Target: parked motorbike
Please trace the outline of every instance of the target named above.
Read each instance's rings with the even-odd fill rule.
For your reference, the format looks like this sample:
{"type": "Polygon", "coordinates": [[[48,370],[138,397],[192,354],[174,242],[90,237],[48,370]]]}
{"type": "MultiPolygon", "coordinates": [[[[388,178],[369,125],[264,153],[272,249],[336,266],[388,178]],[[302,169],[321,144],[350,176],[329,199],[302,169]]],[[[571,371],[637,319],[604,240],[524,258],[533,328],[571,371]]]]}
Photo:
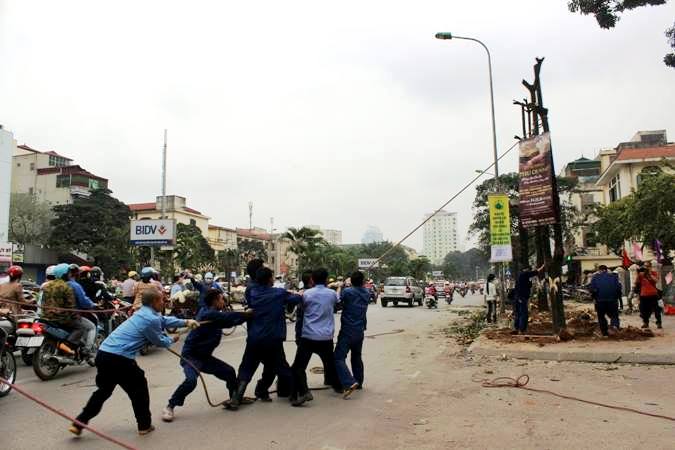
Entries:
{"type": "MultiPolygon", "coordinates": [[[[6,327],[6,322],[11,322],[8,320],[2,320],[5,318],[0,318],[0,377],[8,381],[9,383],[14,384],[16,379],[16,361],[12,352],[8,341],[9,333],[6,327]]],[[[0,382],[0,397],[3,397],[9,394],[11,390],[11,385],[0,382]]],[[[9,326],[13,328],[13,324],[9,326]]]]}
{"type": "Polygon", "coordinates": [[[438,307],[438,303],[437,299],[433,295],[427,294],[425,296],[425,303],[426,307],[430,309],[438,307]]]}

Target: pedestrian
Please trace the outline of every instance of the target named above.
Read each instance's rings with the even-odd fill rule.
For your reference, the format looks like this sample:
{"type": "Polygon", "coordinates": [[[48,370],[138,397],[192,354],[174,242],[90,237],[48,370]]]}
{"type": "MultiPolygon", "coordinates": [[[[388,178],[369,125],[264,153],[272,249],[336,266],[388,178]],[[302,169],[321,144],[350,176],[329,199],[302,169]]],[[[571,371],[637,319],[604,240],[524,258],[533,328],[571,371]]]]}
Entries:
{"type": "Polygon", "coordinates": [[[291,367],[293,374],[293,390],[291,396],[292,406],[301,406],[304,402],[312,399],[307,385],[306,370],[312,355],[317,354],[323,362],[325,379],[333,388],[337,392],[342,392],[342,387],[338,379],[335,364],[333,341],[335,327],[334,322],[334,310],[338,300],[338,296],[336,292],[326,286],[328,275],[327,269],[321,268],[313,271],[312,276],[314,287],[304,292],[302,302],[303,306],[303,322],[302,333],[294,361],[291,367]]]}
{"type": "Polygon", "coordinates": [[[335,362],[337,374],[344,392],[343,398],[347,399],[356,389],[361,389],[364,381],[364,366],[362,358],[362,350],[365,332],[367,325],[367,313],[370,296],[369,292],[364,286],[364,276],[362,272],[356,271],[351,276],[352,286],[343,291],[341,297],[342,308],[341,321],[341,326],[335,350],[335,362]],[[346,364],[346,357],[351,351],[351,362],[352,374],[346,364]]]}
{"type": "Polygon", "coordinates": [[[532,284],[531,278],[538,275],[544,268],[544,264],[536,270],[532,270],[531,266],[525,266],[518,275],[514,291],[515,298],[514,309],[514,329],[511,334],[523,334],[526,332],[528,324],[529,308],[529,300],[531,292],[532,284]]]}
{"type": "Polygon", "coordinates": [[[122,284],[122,296],[124,301],[130,303],[134,303],[134,288],[137,281],[139,277],[136,271],[128,271],[128,277],[122,284]]]}
{"type": "MultiPolygon", "coordinates": [[[[255,316],[247,321],[247,340],[246,345],[238,373],[238,383],[236,395],[231,401],[231,405],[236,408],[242,401],[245,391],[260,363],[264,365],[266,369],[272,369],[268,373],[278,375],[279,379],[285,378],[290,379],[291,375],[286,362],[283,347],[283,342],[286,337],[285,310],[288,305],[296,305],[302,300],[301,296],[282,289],[272,287],[273,281],[273,273],[268,267],[261,267],[256,274],[255,283],[250,287],[248,306],[255,311],[255,316]]],[[[265,377],[265,371],[263,371],[263,378],[256,387],[256,391],[260,388],[268,389],[270,386],[262,386],[261,382],[272,384],[270,379],[265,377]]],[[[256,394],[265,395],[266,392],[256,392],[256,394]]]]}
{"type": "Polygon", "coordinates": [[[199,299],[198,308],[200,309],[205,306],[205,297],[207,292],[211,289],[217,289],[222,291],[221,285],[214,280],[214,275],[210,272],[205,272],[203,281],[199,281],[195,278],[192,279],[193,286],[199,293],[199,299]]]}
{"type": "Polygon", "coordinates": [[[484,288],[484,298],[487,309],[487,323],[495,323],[496,325],[497,319],[496,313],[497,295],[497,285],[495,281],[496,278],[495,274],[490,273],[487,277],[484,288]]]}
{"type": "Polygon", "coordinates": [[[196,320],[202,324],[199,328],[190,332],[185,341],[181,354],[182,358],[180,364],[183,368],[185,379],[175,390],[163,412],[162,419],[167,422],[171,422],[174,418],[174,407],[183,406],[186,397],[196,388],[199,372],[210,374],[225,382],[231,399],[236,394],[237,382],[235,369],[225,362],[213,356],[213,352],[221,342],[223,328],[231,328],[241,324],[253,316],[253,311],[249,310],[242,312],[223,312],[225,301],[222,290],[212,289],[207,292],[205,299],[206,306],[197,313],[196,320]]]}
{"type": "MultiPolygon", "coordinates": [[[[80,414],[76,418],[79,423],[88,424],[90,420],[99,414],[105,402],[112,394],[117,384],[123,389],[131,401],[138,428],[139,435],[146,435],[154,430],[151,419],[148,385],[144,372],[136,363],[135,358],[140,349],[149,343],[159,347],[166,348],[178,341],[179,336],[170,337],[162,332],[166,327],[188,327],[193,329],[199,326],[198,321],[178,319],[174,317],[160,315],[163,308],[163,294],[156,289],[147,289],[142,293],[141,308],[112,332],[103,342],[96,356],[97,374],[95,378],[97,389],[92,395],[80,414]]],[[[74,421],[68,430],[76,436],[81,435],[83,427],[74,421]]]]}
{"type": "Polygon", "coordinates": [[[634,288],[639,297],[639,308],[641,317],[643,321],[642,328],[649,328],[649,323],[652,313],[654,313],[656,325],[658,329],[662,328],[661,308],[658,303],[660,296],[660,292],[657,286],[657,273],[653,271],[651,262],[647,261],[642,268],[638,269],[638,274],[634,288]]]}
{"type": "Polygon", "coordinates": [[[589,287],[595,302],[595,308],[597,313],[599,326],[602,336],[615,335],[620,326],[619,317],[619,300],[622,293],[618,277],[615,273],[609,272],[606,265],[599,265],[597,273],[593,276],[589,287]],[[611,319],[608,327],[607,317],[611,319]]]}

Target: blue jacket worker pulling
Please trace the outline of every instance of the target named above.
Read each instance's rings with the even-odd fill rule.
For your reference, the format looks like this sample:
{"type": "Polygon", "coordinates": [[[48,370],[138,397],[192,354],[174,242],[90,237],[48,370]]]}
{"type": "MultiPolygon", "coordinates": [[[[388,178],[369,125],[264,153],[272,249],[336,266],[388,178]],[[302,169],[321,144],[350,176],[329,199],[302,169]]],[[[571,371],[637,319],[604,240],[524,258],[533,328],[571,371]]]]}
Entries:
{"type": "Polygon", "coordinates": [[[616,301],[621,297],[621,286],[616,274],[605,271],[595,274],[593,277],[590,284],[590,289],[595,300],[599,302],[616,301]]]}
{"type": "Polygon", "coordinates": [[[340,330],[335,351],[335,359],[337,374],[343,389],[349,389],[356,384],[362,387],[364,380],[364,366],[362,358],[362,349],[364,337],[364,332],[367,326],[367,312],[370,296],[369,290],[362,287],[353,287],[345,289],[342,293],[341,298],[343,307],[340,330]],[[347,366],[346,361],[347,356],[351,351],[351,362],[352,374],[347,366]]]}

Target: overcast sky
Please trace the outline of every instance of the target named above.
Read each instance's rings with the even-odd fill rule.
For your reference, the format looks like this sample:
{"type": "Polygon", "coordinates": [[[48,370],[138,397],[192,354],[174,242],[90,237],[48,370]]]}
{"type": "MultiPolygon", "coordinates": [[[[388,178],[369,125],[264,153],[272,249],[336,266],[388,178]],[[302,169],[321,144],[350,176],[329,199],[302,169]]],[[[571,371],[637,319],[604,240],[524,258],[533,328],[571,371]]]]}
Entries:
{"type": "MultiPolygon", "coordinates": [[[[126,202],[152,201],[159,192],[163,128],[169,129],[168,193],[187,196],[189,205],[212,217],[211,224],[248,227],[248,201],[254,202],[254,224],[268,229],[271,216],[277,228],[313,224],[343,230],[344,242],[358,242],[369,224],[380,226],[386,239],[397,240],[473,177],[473,171],[489,165],[492,157],[486,57],[481,47],[466,41],[437,41],[433,35],[440,30],[481,39],[492,49],[499,147],[506,150],[520,131],[520,112],[510,103],[526,95],[520,79],[531,79],[534,56],[546,56],[542,72],[545,103],[549,108],[556,167],[629,139],[636,130],[668,129],[671,141],[675,135],[675,72],[661,62],[668,49],[663,32],[675,19],[675,4],[630,12],[613,31],[600,30],[593,18],[569,14],[565,0],[473,1],[289,1],[227,2],[119,1],[115,2],[0,0],[0,123],[13,132],[17,141],[41,150],[55,150],[99,176],[108,178],[115,196],[126,202]]],[[[473,187],[447,208],[459,213],[460,235],[464,237],[471,218],[473,187]]],[[[507,157],[501,171],[516,169],[516,153],[507,157]]],[[[421,230],[408,243],[419,249],[422,243],[421,230]]]]}

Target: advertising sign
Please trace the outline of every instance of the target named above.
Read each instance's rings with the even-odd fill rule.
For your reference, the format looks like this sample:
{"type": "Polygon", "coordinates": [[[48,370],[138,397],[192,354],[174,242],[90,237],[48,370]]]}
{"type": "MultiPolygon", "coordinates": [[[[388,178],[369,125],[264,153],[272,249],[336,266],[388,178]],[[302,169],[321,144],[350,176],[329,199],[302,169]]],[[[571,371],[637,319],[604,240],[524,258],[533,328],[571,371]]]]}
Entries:
{"type": "Polygon", "coordinates": [[[377,268],[380,265],[376,264],[377,258],[360,258],[362,259],[358,259],[358,268],[361,269],[377,268]]]}
{"type": "Polygon", "coordinates": [[[24,259],[25,247],[23,244],[13,244],[13,252],[12,257],[13,263],[24,263],[24,259]]]}
{"type": "Polygon", "coordinates": [[[131,220],[130,227],[130,244],[138,246],[156,246],[175,245],[176,229],[175,220],[167,219],[160,220],[131,220]]]}
{"type": "Polygon", "coordinates": [[[530,139],[521,141],[519,149],[519,175],[520,179],[519,192],[519,197],[520,220],[524,228],[528,228],[555,223],[555,214],[553,192],[552,163],[550,133],[546,132],[530,139]]]}
{"type": "Polygon", "coordinates": [[[10,265],[12,264],[13,248],[13,243],[0,243],[0,264],[5,264],[10,265]]]}
{"type": "Polygon", "coordinates": [[[435,277],[442,277],[443,275],[443,271],[432,271],[432,275],[435,277]]]}
{"type": "Polygon", "coordinates": [[[511,225],[509,207],[509,197],[505,194],[489,194],[488,199],[490,226],[491,262],[506,262],[512,260],[511,231],[511,225]]]}

